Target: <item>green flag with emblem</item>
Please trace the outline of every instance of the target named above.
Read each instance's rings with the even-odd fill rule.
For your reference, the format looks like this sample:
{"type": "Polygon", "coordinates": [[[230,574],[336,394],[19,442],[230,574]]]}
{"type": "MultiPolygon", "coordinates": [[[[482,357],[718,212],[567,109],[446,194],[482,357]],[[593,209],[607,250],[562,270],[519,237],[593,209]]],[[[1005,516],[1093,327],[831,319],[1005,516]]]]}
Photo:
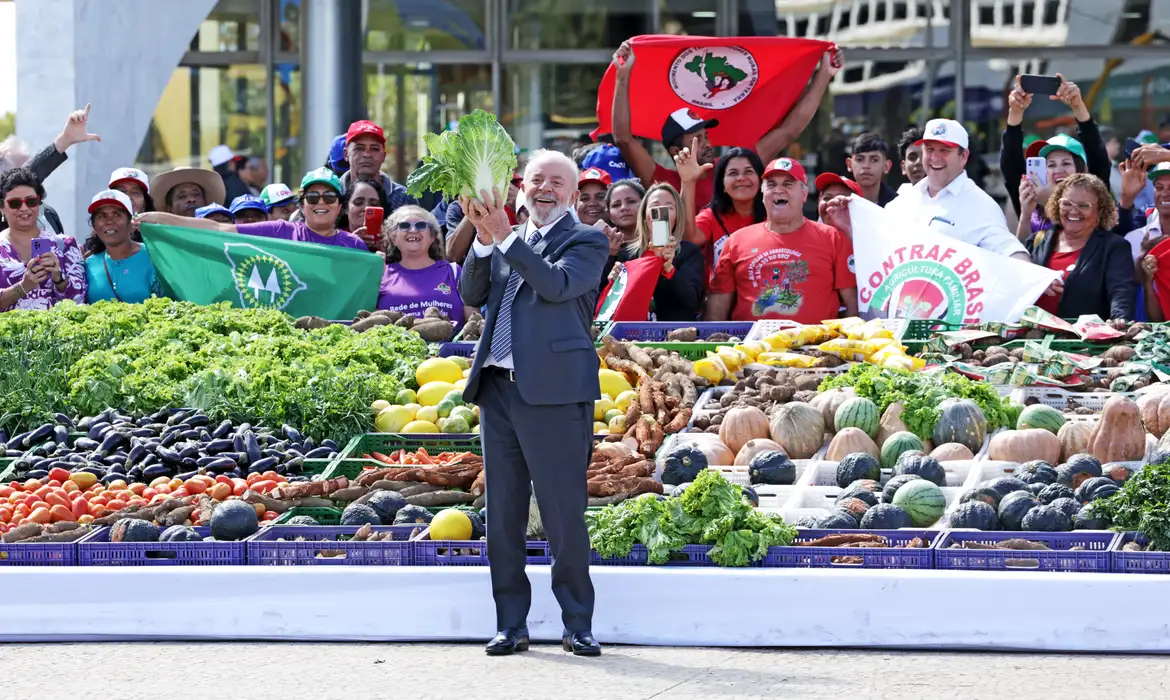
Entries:
{"type": "Polygon", "coordinates": [[[239,308],[262,308],[280,310],[294,317],[311,315],[332,320],[351,319],[360,311],[375,308],[385,264],[380,256],[350,248],[143,223],[141,232],[164,295],[177,300],[208,304],[226,301],[239,308]]]}

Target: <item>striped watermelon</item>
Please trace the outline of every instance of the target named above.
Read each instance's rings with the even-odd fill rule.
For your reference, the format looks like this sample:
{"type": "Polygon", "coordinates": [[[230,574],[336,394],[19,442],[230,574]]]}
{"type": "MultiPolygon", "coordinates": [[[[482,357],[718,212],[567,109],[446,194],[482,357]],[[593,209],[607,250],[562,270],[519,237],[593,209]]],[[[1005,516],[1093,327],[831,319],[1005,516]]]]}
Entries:
{"type": "Polygon", "coordinates": [[[924,451],[924,445],[921,439],[912,433],[904,431],[899,431],[889,436],[882,446],[880,454],[880,460],[882,468],[892,468],[902,453],[912,450],[924,451]]]}
{"type": "Polygon", "coordinates": [[[1016,423],[1017,430],[1030,429],[1045,429],[1056,435],[1065,422],[1064,415],[1055,408],[1042,404],[1033,404],[1023,409],[1016,423]]]}
{"type": "Polygon", "coordinates": [[[924,479],[914,479],[899,487],[893,498],[893,504],[903,509],[909,516],[914,525],[920,527],[928,527],[936,523],[942,516],[946,507],[946,500],[940,488],[935,484],[924,479]]]}
{"type": "Polygon", "coordinates": [[[854,397],[846,400],[839,406],[834,415],[835,430],[839,432],[845,428],[850,427],[858,428],[867,434],[872,439],[876,437],[879,427],[879,412],[875,403],[867,398],[854,397]]]}

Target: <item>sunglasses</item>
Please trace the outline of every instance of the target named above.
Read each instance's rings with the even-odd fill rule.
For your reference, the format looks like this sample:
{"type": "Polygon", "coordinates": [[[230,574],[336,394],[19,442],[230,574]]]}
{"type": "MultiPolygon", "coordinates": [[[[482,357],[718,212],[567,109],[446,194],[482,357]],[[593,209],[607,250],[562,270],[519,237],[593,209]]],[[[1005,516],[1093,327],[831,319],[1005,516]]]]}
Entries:
{"type": "Polygon", "coordinates": [[[417,221],[411,222],[407,221],[403,221],[397,223],[397,228],[399,231],[406,232],[412,230],[420,232],[429,230],[429,226],[427,222],[423,221],[417,221]]]}
{"type": "Polygon", "coordinates": [[[11,198],[6,200],[8,207],[13,210],[19,210],[22,206],[26,206],[31,209],[38,207],[41,201],[39,197],[35,196],[30,196],[22,199],[18,198],[11,198]]]}
{"type": "Polygon", "coordinates": [[[311,205],[315,205],[323,201],[327,204],[336,204],[339,200],[339,195],[335,192],[306,192],[301,199],[311,205]]]}

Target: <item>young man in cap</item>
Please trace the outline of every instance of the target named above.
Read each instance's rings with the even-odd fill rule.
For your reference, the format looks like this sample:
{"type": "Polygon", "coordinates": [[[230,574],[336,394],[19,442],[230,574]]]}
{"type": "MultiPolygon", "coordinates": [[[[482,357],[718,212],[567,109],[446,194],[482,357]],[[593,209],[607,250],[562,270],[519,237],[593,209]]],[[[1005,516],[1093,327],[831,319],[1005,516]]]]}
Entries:
{"type": "Polygon", "coordinates": [[[188,217],[195,216],[196,209],[214,203],[219,204],[223,202],[226,196],[224,182],[218,174],[209,170],[181,166],[158,176],[150,183],[150,195],[157,207],[172,214],[188,217]]]}
{"type": "Polygon", "coordinates": [[[237,224],[257,223],[269,220],[267,208],[261,198],[250,195],[242,195],[231,202],[230,210],[237,224]]]}
{"type": "MultiPolygon", "coordinates": [[[[626,40],[612,56],[616,74],[612,114],[613,137],[624,158],[635,174],[646,186],[659,182],[668,183],[681,192],[682,182],[678,172],[658,165],[651,155],[631,132],[631,117],[630,78],[635,61],[632,44],[626,40]]],[[[820,67],[803,96],[777,126],[767,133],[754,145],[754,149],[764,162],[768,162],[799,137],[813,117],[830,82],[844,62],[831,51],[825,51],[820,67]]],[[[714,165],[717,159],[716,149],[710,145],[707,129],[718,125],[718,120],[700,118],[686,108],[677,110],[668,116],[662,129],[661,140],[672,159],[685,147],[696,153],[700,165],[714,165]]],[[[715,190],[709,167],[695,186],[696,204],[701,207],[711,202],[715,190]]],[[[692,240],[697,245],[704,245],[704,240],[692,240]]],[[[688,227],[689,234],[698,230],[693,227],[688,227]]]]}
{"type": "Polygon", "coordinates": [[[351,124],[346,135],[346,158],[350,169],[341,176],[341,182],[347,192],[354,179],[369,179],[381,182],[391,209],[384,213],[388,217],[394,209],[407,204],[416,204],[415,199],[407,194],[405,187],[395,182],[381,170],[386,158],[385,137],[382,128],[366,119],[351,124]]]}
{"type": "MultiPolygon", "coordinates": [[[[885,209],[899,222],[914,224],[993,252],[1032,262],[1022,243],[1008,230],[1003,212],[999,205],[967,176],[965,169],[970,155],[968,135],[963,126],[954,120],[934,119],[927,122],[922,141],[926,177],[912,188],[889,203],[885,209]]],[[[828,203],[826,222],[851,238],[853,233],[846,199],[840,198],[828,203]]]]}
{"type": "Polygon", "coordinates": [[[134,213],[154,210],[153,203],[149,195],[149,179],[145,172],[135,168],[118,168],[112,172],[109,179],[108,188],[119,191],[127,195],[134,207],[134,213]]]}
{"type": "MultiPolygon", "coordinates": [[[[862,189],[862,196],[880,206],[884,207],[897,196],[896,192],[884,182],[884,178],[892,168],[892,162],[889,157],[889,148],[885,141],[877,134],[872,132],[865,132],[856,137],[850,149],[851,154],[846,160],[846,165],[856,183],[862,189]]],[[[818,177],[818,191],[821,190],[818,177]]]]}
{"type": "Polygon", "coordinates": [[[285,183],[275,183],[265,187],[261,195],[261,199],[267,208],[269,219],[289,221],[297,208],[297,197],[285,183]]]}
{"type": "Polygon", "coordinates": [[[794,159],[783,157],[772,161],[764,170],[761,189],[768,220],[738,230],[729,238],[719,258],[710,288],[704,319],[708,321],[774,319],[786,319],[806,324],[837,317],[840,306],[845,308],[844,316],[856,316],[858,308],[856,282],[853,269],[853,252],[850,240],[832,227],[807,220],[802,213],[808,195],[807,176],[801,164],[794,159]]]}
{"type": "Polygon", "coordinates": [[[245,194],[250,194],[247,186],[241,178],[238,172],[245,158],[235,154],[229,146],[220,144],[210,151],[208,158],[213,170],[222,178],[225,192],[225,199],[215,201],[226,204],[245,194]]]}

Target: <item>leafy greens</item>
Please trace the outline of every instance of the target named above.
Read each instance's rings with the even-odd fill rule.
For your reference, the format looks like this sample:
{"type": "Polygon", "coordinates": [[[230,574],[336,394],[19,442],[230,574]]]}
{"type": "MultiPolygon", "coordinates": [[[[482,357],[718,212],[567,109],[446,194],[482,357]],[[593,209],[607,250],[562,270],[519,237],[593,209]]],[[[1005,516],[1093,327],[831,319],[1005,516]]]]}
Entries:
{"type": "Polygon", "coordinates": [[[427,134],[424,138],[428,153],[423,159],[420,167],[410,174],[407,180],[408,193],[417,197],[428,191],[440,192],[449,197],[465,196],[479,198],[481,190],[490,193],[497,188],[503,196],[506,192],[507,184],[517,166],[514,142],[492,114],[481,110],[475,110],[460,119],[457,129],[439,134],[427,134]]]}

